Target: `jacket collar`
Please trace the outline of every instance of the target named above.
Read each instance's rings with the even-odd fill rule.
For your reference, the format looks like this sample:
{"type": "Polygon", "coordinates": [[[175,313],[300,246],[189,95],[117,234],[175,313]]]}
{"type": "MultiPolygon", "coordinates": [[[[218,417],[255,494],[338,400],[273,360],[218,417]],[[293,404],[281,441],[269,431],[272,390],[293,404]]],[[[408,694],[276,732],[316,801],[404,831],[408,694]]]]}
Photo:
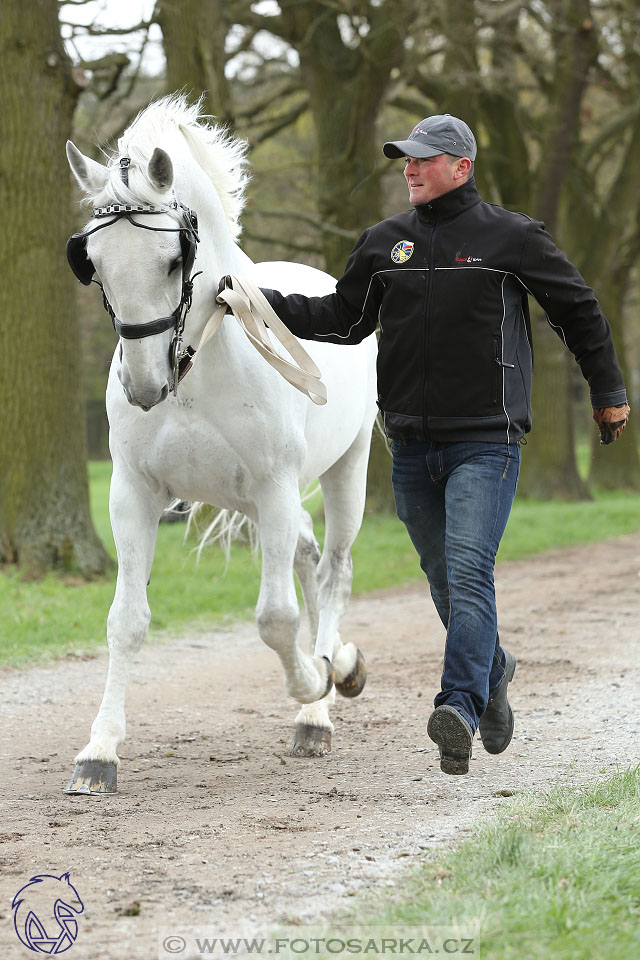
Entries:
{"type": "Polygon", "coordinates": [[[428,203],[415,206],[415,210],[419,218],[428,222],[432,222],[436,219],[443,220],[449,219],[480,202],[481,198],[477,190],[474,177],[473,177],[461,186],[450,191],[434,199],[428,203]]]}

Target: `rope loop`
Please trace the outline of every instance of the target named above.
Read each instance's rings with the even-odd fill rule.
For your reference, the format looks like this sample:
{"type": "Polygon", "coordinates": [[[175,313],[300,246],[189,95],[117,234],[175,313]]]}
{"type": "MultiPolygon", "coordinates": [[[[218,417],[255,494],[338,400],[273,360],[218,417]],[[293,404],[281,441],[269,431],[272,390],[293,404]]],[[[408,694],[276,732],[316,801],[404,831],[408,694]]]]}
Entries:
{"type": "Polygon", "coordinates": [[[248,277],[231,276],[233,288],[226,288],[217,295],[217,301],[220,305],[211,316],[206,324],[195,352],[194,363],[200,355],[201,348],[218,332],[226,313],[230,310],[249,340],[267,362],[277,370],[288,382],[318,405],[327,403],[327,392],[321,372],[313,360],[277,315],[258,286],[248,277]],[[291,357],[291,362],[280,355],[275,349],[270,337],[270,332],[291,357]]]}

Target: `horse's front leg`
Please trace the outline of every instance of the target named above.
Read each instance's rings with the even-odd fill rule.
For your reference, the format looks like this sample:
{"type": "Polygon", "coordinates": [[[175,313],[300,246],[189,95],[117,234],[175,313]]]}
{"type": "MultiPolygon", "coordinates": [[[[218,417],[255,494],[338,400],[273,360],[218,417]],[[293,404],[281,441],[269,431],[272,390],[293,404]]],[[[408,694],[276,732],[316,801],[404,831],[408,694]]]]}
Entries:
{"type": "Polygon", "coordinates": [[[65,794],[115,793],[117,788],[118,746],[126,736],[125,695],[133,661],[146,636],[150,620],[146,591],[151,569],[159,519],[167,499],[158,492],[154,492],[124,468],[114,468],[110,496],[110,514],[118,560],[117,584],[107,623],[109,662],[106,684],[100,708],[91,728],[91,739],[75,758],[76,766],[65,794]]]}
{"type": "Polygon", "coordinates": [[[279,483],[266,494],[258,505],[259,534],[262,553],[262,577],[256,613],[257,626],[262,640],[278,654],[284,668],[287,693],[301,703],[311,703],[324,697],[332,689],[333,673],[329,658],[309,655],[300,648],[297,641],[300,613],[294,585],[293,569],[300,524],[300,501],[296,483],[279,483]]]}

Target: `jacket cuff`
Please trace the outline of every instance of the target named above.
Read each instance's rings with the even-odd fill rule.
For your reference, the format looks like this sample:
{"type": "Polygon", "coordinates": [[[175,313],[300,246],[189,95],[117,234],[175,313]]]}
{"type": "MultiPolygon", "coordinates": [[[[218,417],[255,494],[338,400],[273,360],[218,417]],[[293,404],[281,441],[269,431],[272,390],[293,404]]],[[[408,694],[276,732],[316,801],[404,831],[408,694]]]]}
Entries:
{"type": "Polygon", "coordinates": [[[627,394],[625,388],[605,393],[591,394],[590,397],[592,408],[601,408],[605,407],[616,406],[627,402],[627,394]]]}

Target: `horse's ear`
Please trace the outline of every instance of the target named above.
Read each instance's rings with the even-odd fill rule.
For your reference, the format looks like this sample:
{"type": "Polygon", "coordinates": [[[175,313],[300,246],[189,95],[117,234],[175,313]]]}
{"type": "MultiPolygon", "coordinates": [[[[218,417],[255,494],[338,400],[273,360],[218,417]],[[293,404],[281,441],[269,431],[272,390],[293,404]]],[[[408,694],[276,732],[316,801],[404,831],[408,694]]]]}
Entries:
{"type": "Polygon", "coordinates": [[[107,168],[101,164],[82,154],[70,139],[66,145],[67,158],[72,171],[80,187],[89,195],[94,195],[100,192],[106,184],[108,177],[107,168]]]}
{"type": "Polygon", "coordinates": [[[173,166],[169,155],[163,149],[156,147],[149,162],[148,169],[148,174],[152,184],[156,187],[162,190],[168,189],[173,184],[173,166]]]}

